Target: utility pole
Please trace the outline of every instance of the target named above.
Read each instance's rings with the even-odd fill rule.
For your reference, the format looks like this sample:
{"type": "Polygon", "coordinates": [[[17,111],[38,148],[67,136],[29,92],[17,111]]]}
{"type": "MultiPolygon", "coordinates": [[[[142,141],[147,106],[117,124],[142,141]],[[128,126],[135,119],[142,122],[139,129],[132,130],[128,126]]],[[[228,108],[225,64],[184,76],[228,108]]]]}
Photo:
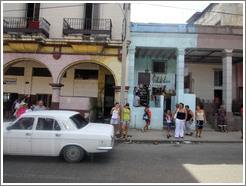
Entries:
{"type": "MultiPolygon", "coordinates": [[[[120,103],[121,113],[123,109],[125,104],[125,87],[126,69],[126,65],[127,47],[127,41],[129,37],[129,20],[130,7],[130,3],[125,3],[124,6],[124,17],[122,33],[122,42],[123,40],[122,47],[122,61],[121,78],[121,88],[120,99],[120,103]]],[[[120,135],[121,133],[121,121],[120,123],[120,135]]]]}

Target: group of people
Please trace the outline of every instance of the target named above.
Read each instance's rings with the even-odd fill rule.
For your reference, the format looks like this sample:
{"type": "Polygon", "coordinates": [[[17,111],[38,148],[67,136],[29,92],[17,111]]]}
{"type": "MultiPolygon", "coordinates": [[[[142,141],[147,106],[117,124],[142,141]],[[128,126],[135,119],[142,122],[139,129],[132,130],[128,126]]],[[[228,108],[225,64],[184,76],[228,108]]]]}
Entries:
{"type": "Polygon", "coordinates": [[[48,110],[48,108],[44,106],[44,104],[42,100],[38,101],[37,105],[33,104],[29,107],[28,108],[28,103],[25,103],[25,101],[21,99],[17,99],[19,100],[16,102],[14,107],[15,111],[13,115],[14,115],[14,117],[18,118],[23,114],[27,112],[34,111],[48,110]]]}
{"type": "Polygon", "coordinates": [[[194,114],[190,109],[188,105],[185,106],[185,108],[183,103],[179,103],[181,104],[176,104],[176,109],[172,115],[171,116],[170,110],[168,110],[166,116],[165,114],[165,118],[167,122],[167,136],[168,140],[171,136],[170,133],[172,122],[172,121],[175,122],[176,127],[175,128],[175,139],[184,138],[184,129],[185,127],[186,132],[185,134],[191,136],[193,135],[193,132],[191,128],[191,124],[193,123],[193,119],[195,118],[196,130],[196,139],[197,137],[201,138],[202,131],[204,124],[208,123],[207,122],[205,112],[202,108],[201,110],[201,106],[199,105],[196,106],[195,117],[194,114]]]}
{"type": "Polygon", "coordinates": [[[128,140],[128,133],[129,125],[131,121],[131,111],[129,107],[129,103],[126,103],[126,104],[123,109],[121,113],[120,110],[120,106],[119,102],[116,102],[114,106],[111,110],[110,114],[112,115],[110,123],[111,124],[114,126],[114,136],[116,133],[119,125],[120,117],[121,114],[121,124],[122,122],[121,131],[121,135],[120,139],[123,139],[124,135],[124,130],[125,132],[125,139],[128,140]]]}
{"type": "MultiPolygon", "coordinates": [[[[195,114],[190,110],[189,105],[184,106],[183,102],[176,105],[176,109],[172,115],[169,109],[164,117],[167,122],[167,136],[168,140],[171,136],[170,134],[171,128],[173,121],[175,124],[175,139],[184,138],[184,135],[193,136],[193,131],[191,127],[194,119],[195,121],[196,130],[195,137],[198,138],[202,138],[202,131],[204,126],[207,122],[205,111],[200,105],[197,104],[195,114]]],[[[121,135],[120,139],[124,139],[123,138],[125,130],[125,139],[129,139],[127,137],[130,121],[131,123],[131,111],[129,107],[129,103],[126,104],[121,113],[120,108],[120,104],[117,102],[111,111],[111,115],[112,115],[110,123],[114,126],[114,134],[116,134],[120,119],[120,115],[122,124],[121,129],[121,135]]],[[[216,115],[218,124],[218,130],[222,132],[227,132],[226,125],[226,112],[222,104],[219,109],[216,111],[216,115]]],[[[142,129],[143,132],[148,131],[151,120],[151,112],[148,105],[147,107],[146,105],[143,116],[143,120],[145,120],[145,125],[142,129]]],[[[243,132],[242,137],[243,139],[243,132]]]]}

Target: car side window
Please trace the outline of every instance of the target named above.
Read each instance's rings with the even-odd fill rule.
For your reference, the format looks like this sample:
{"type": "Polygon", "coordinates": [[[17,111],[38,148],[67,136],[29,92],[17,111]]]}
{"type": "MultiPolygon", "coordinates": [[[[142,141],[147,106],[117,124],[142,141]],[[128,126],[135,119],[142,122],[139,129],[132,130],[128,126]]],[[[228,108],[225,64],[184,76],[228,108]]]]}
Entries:
{"type": "Polygon", "coordinates": [[[25,130],[32,130],[32,129],[34,122],[34,118],[20,118],[19,120],[10,127],[10,129],[25,130]]]}
{"type": "Polygon", "coordinates": [[[61,129],[57,121],[51,118],[38,118],[38,122],[37,125],[36,130],[54,130],[58,131],[61,130],[61,129]]]}

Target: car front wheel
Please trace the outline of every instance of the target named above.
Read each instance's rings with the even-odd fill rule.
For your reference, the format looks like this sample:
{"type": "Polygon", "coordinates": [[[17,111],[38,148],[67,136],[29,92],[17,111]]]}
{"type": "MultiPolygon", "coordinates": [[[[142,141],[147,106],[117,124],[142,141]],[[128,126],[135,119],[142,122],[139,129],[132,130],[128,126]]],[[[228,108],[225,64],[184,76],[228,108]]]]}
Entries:
{"type": "Polygon", "coordinates": [[[79,162],[83,159],[84,155],[84,151],[81,147],[73,145],[69,146],[68,146],[64,149],[63,154],[64,157],[66,161],[71,162],[69,163],[74,163],[79,162]]]}

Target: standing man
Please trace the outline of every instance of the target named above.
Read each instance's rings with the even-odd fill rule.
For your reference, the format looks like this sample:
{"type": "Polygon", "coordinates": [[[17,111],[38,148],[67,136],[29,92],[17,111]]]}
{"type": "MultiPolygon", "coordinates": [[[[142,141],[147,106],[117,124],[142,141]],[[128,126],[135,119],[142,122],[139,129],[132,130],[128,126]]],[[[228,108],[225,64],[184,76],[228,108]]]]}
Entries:
{"type": "Polygon", "coordinates": [[[134,96],[133,102],[133,106],[136,107],[141,107],[140,99],[139,94],[139,92],[136,92],[136,96],[134,96]]]}
{"type": "Polygon", "coordinates": [[[34,109],[33,111],[38,111],[45,110],[45,107],[43,106],[43,102],[41,99],[38,103],[38,104],[34,109]]]}
{"type": "Polygon", "coordinates": [[[226,127],[226,112],[223,105],[222,106],[221,104],[220,109],[217,110],[217,116],[218,128],[222,129],[221,130],[221,132],[227,132],[226,127]]]}

